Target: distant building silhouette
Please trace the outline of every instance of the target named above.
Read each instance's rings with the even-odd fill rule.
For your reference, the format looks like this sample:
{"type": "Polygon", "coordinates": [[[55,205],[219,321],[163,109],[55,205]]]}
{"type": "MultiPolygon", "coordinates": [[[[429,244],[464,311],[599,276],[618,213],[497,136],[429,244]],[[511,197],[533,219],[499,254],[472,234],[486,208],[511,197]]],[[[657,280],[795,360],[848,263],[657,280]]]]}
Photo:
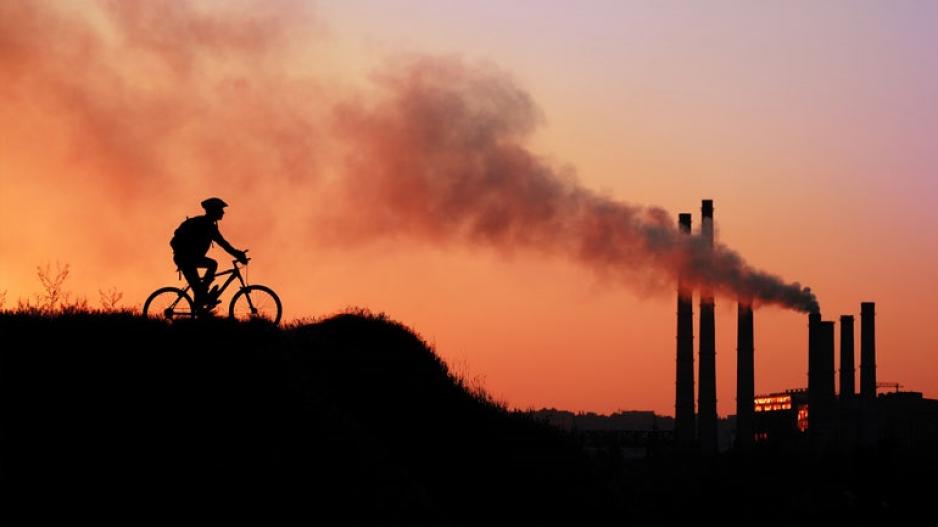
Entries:
{"type": "Polygon", "coordinates": [[[791,450],[850,451],[858,447],[871,447],[887,444],[895,448],[910,448],[938,443],[938,400],[924,398],[921,392],[899,391],[900,384],[883,385],[894,388],[893,392],[876,394],[877,384],[870,385],[875,365],[875,326],[873,321],[874,303],[865,301],[861,306],[864,323],[861,329],[866,351],[867,381],[861,400],[857,401],[853,389],[853,316],[841,316],[841,377],[839,398],[834,388],[834,321],[821,321],[821,314],[809,314],[809,388],[759,395],[754,398],[756,444],[791,450]]]}

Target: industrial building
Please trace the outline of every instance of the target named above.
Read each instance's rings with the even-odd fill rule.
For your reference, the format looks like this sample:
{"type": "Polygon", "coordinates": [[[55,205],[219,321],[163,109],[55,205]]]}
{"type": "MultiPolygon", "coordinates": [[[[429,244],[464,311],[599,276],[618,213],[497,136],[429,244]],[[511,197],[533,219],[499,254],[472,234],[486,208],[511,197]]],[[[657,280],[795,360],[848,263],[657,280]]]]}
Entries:
{"type": "MultiPolygon", "coordinates": [[[[835,367],[835,321],[824,321],[820,313],[809,313],[807,331],[808,387],[777,393],[755,395],[753,303],[741,298],[737,306],[737,391],[734,448],[744,451],[760,448],[809,449],[817,451],[839,451],[887,445],[904,449],[938,442],[938,400],[924,398],[921,392],[900,391],[897,383],[876,383],[875,303],[862,301],[860,308],[860,391],[855,390],[854,316],[840,316],[839,394],[835,388],[838,373],[835,367]],[[877,393],[883,387],[893,387],[890,393],[877,393]]],[[[694,408],[693,291],[678,278],[676,384],[674,436],[676,447],[686,450],[698,450],[706,456],[717,451],[717,433],[714,310],[713,292],[700,290],[698,407],[694,408]]],[[[701,236],[713,246],[713,200],[703,200],[701,236]]],[[[681,232],[690,235],[692,221],[690,213],[680,213],[678,222],[681,232]]]]}
{"type": "Polygon", "coordinates": [[[834,321],[822,321],[819,314],[809,314],[808,368],[808,390],[790,390],[783,393],[759,395],[755,399],[756,425],[754,431],[754,440],[767,446],[787,448],[809,448],[817,450],[848,450],[886,445],[902,448],[913,448],[938,441],[938,400],[926,399],[921,392],[901,391],[899,383],[877,383],[876,375],[875,303],[863,301],[861,308],[860,394],[855,393],[854,340],[854,318],[850,315],[840,316],[840,392],[835,394],[834,383],[834,321]],[[879,388],[892,388],[892,392],[878,393],[879,388]]]}

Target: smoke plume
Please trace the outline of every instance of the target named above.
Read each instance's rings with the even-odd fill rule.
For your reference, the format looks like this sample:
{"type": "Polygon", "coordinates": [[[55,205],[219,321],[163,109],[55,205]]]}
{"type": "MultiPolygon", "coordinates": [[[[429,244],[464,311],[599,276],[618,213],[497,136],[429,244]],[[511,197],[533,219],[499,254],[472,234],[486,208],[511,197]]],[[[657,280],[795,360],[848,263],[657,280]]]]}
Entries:
{"type": "Polygon", "coordinates": [[[289,70],[298,55],[316,52],[316,38],[298,38],[301,30],[314,34],[319,22],[302,1],[287,0],[268,2],[183,2],[171,1],[133,2],[103,1],[72,5],[60,2],[5,2],[0,5],[0,91],[4,104],[22,120],[57,130],[46,141],[66,134],[68,172],[83,171],[104,187],[121,192],[120,204],[195,187],[204,180],[262,191],[258,175],[277,174],[268,184],[315,177],[319,154],[315,125],[323,111],[309,102],[321,96],[313,72],[289,70]]]}
{"type": "Polygon", "coordinates": [[[414,58],[378,76],[386,98],[370,106],[348,105],[337,108],[337,132],[349,147],[345,160],[345,198],[355,212],[355,222],[347,227],[350,234],[373,236],[405,234],[426,240],[466,242],[509,250],[520,248],[568,256],[597,271],[630,281],[641,280],[672,284],[680,276],[689,286],[711,286],[718,294],[805,311],[819,310],[811,290],[751,267],[734,251],[719,243],[713,250],[699,235],[687,236],[677,230],[675,217],[659,208],[638,206],[597,194],[577,183],[572,174],[556,169],[523,146],[537,124],[539,114],[529,95],[514,84],[507,75],[491,67],[469,66],[456,59],[414,58]]]}
{"type": "MultiPolygon", "coordinates": [[[[185,199],[195,204],[211,189],[237,189],[245,208],[268,239],[288,239],[300,226],[318,222],[309,231],[335,230],[332,237],[357,242],[383,237],[404,237],[437,244],[471,244],[508,252],[522,250],[570,258],[599,273],[636,287],[672,289],[678,275],[692,286],[711,286],[717,294],[806,311],[818,309],[810,290],[749,266],[734,250],[677,232],[674,216],[659,208],[632,205],[584,188],[570,170],[560,170],[525,147],[541,114],[529,95],[496,67],[468,64],[456,58],[417,57],[393,61],[373,77],[377,91],[341,89],[316,58],[319,23],[302,2],[197,3],[116,1],[88,4],[80,10],[57,2],[0,2],[0,97],[0,139],[20,141],[22,148],[0,146],[5,160],[23,158],[25,147],[44,150],[26,135],[68,143],[63,162],[35,177],[36,188],[57,188],[59,205],[74,202],[81,215],[59,217],[54,204],[41,212],[62,222],[55,230],[37,226],[17,244],[63,236],[62,230],[86,228],[88,233],[65,237],[94,240],[108,265],[120,262],[130,270],[140,256],[136,249],[143,227],[153,229],[155,213],[185,199]]],[[[4,171],[0,180],[9,196],[29,196],[24,178],[4,171]]],[[[3,222],[12,222],[36,207],[24,198],[4,204],[3,222]]],[[[42,151],[32,160],[55,157],[42,151]]]]}

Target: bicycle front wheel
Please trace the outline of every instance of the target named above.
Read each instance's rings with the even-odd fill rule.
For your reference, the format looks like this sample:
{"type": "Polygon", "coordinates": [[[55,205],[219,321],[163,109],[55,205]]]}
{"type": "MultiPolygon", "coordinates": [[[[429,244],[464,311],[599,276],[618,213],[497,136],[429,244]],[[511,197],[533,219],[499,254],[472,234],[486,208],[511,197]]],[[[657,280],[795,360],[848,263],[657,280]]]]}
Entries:
{"type": "Polygon", "coordinates": [[[278,325],[282,314],[282,307],[280,299],[272,289],[261,285],[250,285],[239,290],[232,299],[229,308],[229,316],[234,319],[243,321],[250,320],[265,320],[278,325]]]}
{"type": "Polygon", "coordinates": [[[183,318],[193,318],[194,314],[193,302],[186,292],[181,289],[174,287],[163,287],[152,293],[147,299],[143,308],[143,313],[144,317],[171,320],[175,320],[183,318]]]}

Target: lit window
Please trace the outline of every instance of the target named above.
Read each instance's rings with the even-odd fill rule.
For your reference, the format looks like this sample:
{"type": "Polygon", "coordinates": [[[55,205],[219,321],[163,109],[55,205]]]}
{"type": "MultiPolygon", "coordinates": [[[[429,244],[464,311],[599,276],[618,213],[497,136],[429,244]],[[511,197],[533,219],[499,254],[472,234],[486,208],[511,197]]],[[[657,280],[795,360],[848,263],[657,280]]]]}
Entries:
{"type": "Polygon", "coordinates": [[[770,394],[772,395],[759,396],[754,399],[754,410],[757,412],[765,412],[787,410],[791,409],[791,396],[788,394],[770,394]]]}
{"type": "Polygon", "coordinates": [[[797,427],[799,432],[803,432],[807,431],[808,427],[808,420],[809,412],[807,404],[803,404],[798,407],[797,416],[797,427]]]}

